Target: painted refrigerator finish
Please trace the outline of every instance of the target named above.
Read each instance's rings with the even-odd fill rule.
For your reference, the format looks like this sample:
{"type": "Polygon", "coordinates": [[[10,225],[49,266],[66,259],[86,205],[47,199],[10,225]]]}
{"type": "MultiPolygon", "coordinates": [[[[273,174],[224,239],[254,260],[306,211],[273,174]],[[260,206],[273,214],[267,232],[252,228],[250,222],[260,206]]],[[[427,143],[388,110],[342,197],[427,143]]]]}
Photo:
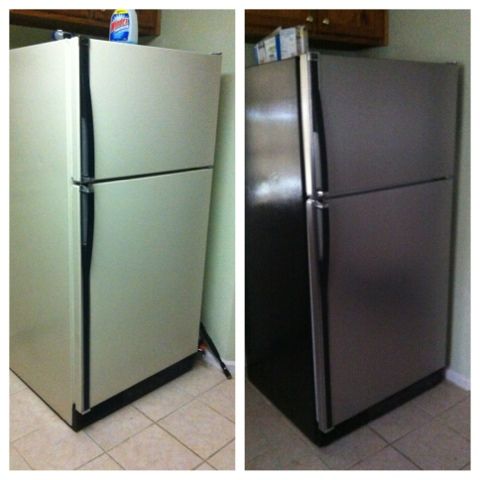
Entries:
{"type": "Polygon", "coordinates": [[[427,383],[438,377],[446,364],[453,180],[455,158],[457,70],[456,65],[366,59],[310,54],[294,59],[249,68],[246,72],[246,347],[249,379],[308,435],[321,442],[330,439],[352,419],[422,381],[427,383]]]}
{"type": "Polygon", "coordinates": [[[11,244],[11,368],[68,423],[79,428],[90,413],[103,408],[112,398],[127,401],[126,391],[164,371],[166,380],[188,369],[197,348],[217,117],[221,57],[171,50],[75,38],[11,51],[11,127],[10,132],[11,160],[10,188],[11,210],[10,240],[11,244]]]}

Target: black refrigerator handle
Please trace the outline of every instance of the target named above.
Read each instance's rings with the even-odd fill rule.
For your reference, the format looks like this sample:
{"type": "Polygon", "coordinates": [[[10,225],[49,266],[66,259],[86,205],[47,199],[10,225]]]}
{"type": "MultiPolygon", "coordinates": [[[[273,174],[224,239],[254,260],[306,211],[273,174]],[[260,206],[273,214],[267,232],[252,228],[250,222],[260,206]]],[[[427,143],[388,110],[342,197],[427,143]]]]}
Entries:
{"type": "Polygon", "coordinates": [[[94,180],[95,174],[94,135],[93,113],[91,96],[90,81],[90,40],[85,37],[79,37],[79,42],[80,100],[80,123],[81,153],[81,183],[88,183],[94,180]]]}
{"type": "Polygon", "coordinates": [[[307,215],[307,229],[310,291],[311,323],[313,344],[315,387],[316,415],[320,430],[325,433],[333,428],[330,375],[329,336],[328,281],[329,277],[330,237],[330,217],[328,205],[309,198],[306,203],[307,215]]]}
{"type": "Polygon", "coordinates": [[[80,196],[81,234],[81,265],[82,297],[82,348],[83,370],[83,411],[88,411],[90,407],[90,317],[90,277],[93,249],[94,223],[94,214],[95,210],[94,199],[94,193],[91,185],[80,185],[80,196]]]}
{"type": "Polygon", "coordinates": [[[80,170],[81,180],[79,184],[80,191],[81,241],[81,273],[82,295],[82,357],[83,371],[82,375],[83,391],[82,399],[83,405],[83,413],[90,409],[90,315],[91,311],[90,300],[90,278],[93,248],[94,224],[94,196],[92,183],[95,178],[94,135],[93,114],[90,83],[90,40],[85,37],[79,37],[79,78],[80,112],[80,170]]]}
{"type": "Polygon", "coordinates": [[[309,62],[310,68],[311,96],[313,138],[316,144],[311,148],[318,151],[316,158],[317,165],[313,165],[314,174],[316,181],[316,191],[320,191],[324,194],[328,191],[329,187],[328,176],[328,167],[325,129],[320,89],[318,56],[314,55],[309,62]]]}

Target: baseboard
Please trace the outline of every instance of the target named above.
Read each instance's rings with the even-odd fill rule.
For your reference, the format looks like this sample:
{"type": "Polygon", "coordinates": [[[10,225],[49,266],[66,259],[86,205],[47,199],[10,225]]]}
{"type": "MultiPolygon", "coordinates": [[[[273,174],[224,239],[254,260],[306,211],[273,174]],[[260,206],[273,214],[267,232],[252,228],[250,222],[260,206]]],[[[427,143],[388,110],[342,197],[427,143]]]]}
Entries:
{"type": "Polygon", "coordinates": [[[470,379],[454,371],[449,368],[447,368],[445,374],[446,379],[460,388],[464,389],[465,390],[470,391],[470,379]]]}
{"type": "MultiPolygon", "coordinates": [[[[208,347],[205,351],[205,355],[202,357],[206,363],[207,363],[215,367],[221,371],[222,371],[219,365],[218,361],[208,349],[208,347]]],[[[227,360],[222,359],[232,375],[236,374],[235,373],[235,361],[227,360]]]]}

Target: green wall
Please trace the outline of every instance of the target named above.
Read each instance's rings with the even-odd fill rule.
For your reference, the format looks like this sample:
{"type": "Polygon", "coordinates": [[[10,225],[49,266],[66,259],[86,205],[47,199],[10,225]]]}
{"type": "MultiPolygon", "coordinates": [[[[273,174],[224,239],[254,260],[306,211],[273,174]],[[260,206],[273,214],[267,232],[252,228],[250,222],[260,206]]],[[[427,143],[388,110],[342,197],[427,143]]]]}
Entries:
{"type": "MultiPolygon", "coordinates": [[[[450,343],[450,368],[468,381],[470,377],[470,12],[466,10],[389,10],[389,39],[388,46],[357,51],[339,51],[323,50],[322,52],[342,55],[379,57],[397,59],[440,62],[458,62],[462,69],[460,92],[459,133],[456,208],[456,217],[454,239],[453,298],[450,343]]],[[[254,64],[253,45],[247,44],[245,48],[245,61],[247,67],[254,64]]]]}
{"type": "Polygon", "coordinates": [[[214,52],[222,52],[222,75],[212,198],[203,309],[202,320],[222,356],[226,361],[233,361],[235,357],[234,338],[234,233],[235,211],[234,198],[235,134],[234,130],[235,98],[234,70],[235,64],[235,14],[233,10],[162,10],[160,37],[149,39],[142,43],[170,48],[192,50],[205,53],[214,52]]]}

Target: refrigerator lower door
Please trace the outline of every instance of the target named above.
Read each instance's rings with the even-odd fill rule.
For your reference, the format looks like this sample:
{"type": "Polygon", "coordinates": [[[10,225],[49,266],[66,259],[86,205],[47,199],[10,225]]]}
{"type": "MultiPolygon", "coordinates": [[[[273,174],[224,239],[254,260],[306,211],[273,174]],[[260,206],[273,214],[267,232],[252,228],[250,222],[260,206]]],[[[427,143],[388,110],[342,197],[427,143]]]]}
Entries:
{"type": "Polygon", "coordinates": [[[210,196],[212,169],[96,184],[94,188],[95,202],[95,217],[90,284],[91,299],[90,336],[90,406],[92,407],[197,351],[210,196]]]}
{"type": "MultiPolygon", "coordinates": [[[[333,199],[327,202],[328,216],[328,276],[327,309],[328,335],[326,344],[328,350],[330,402],[332,409],[332,422],[336,425],[445,366],[449,285],[452,181],[444,180],[425,184],[333,199]]],[[[324,342],[321,329],[317,329],[316,343],[324,342]]],[[[316,364],[318,370],[324,368],[324,363],[316,364]]],[[[317,384],[317,390],[326,386],[317,384]]]]}

